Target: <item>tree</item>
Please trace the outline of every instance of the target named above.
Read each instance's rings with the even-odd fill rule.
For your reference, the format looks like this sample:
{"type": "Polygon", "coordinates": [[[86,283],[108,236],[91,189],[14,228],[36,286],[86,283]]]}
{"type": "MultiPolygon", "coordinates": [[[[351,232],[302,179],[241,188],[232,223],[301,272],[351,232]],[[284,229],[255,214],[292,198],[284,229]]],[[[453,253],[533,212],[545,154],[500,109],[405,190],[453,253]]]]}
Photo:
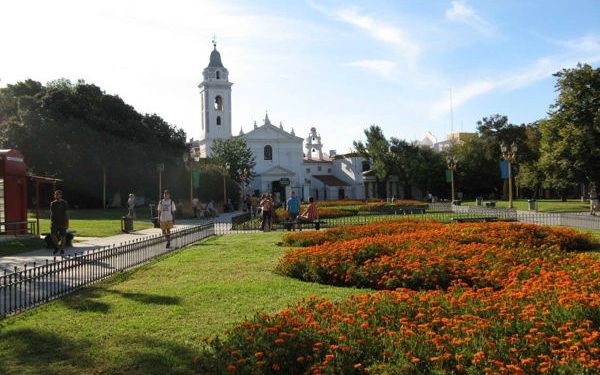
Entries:
{"type": "MultiPolygon", "coordinates": [[[[170,125],[156,115],[141,115],[117,96],[107,95],[97,86],[80,81],[73,85],[69,80],[61,79],[43,85],[36,81],[28,80],[0,89],[0,147],[19,149],[25,156],[28,167],[32,173],[60,178],[65,181],[64,187],[71,203],[80,206],[102,206],[102,178],[104,168],[107,174],[107,189],[111,198],[115,193],[125,194],[133,190],[140,196],[155,197],[157,192],[156,163],[164,163],[166,172],[165,187],[169,180],[175,180],[181,168],[181,155],[186,149],[184,132],[170,125]]],[[[178,184],[171,187],[177,195],[177,189],[183,190],[178,184]]]]}
{"type": "Polygon", "coordinates": [[[568,188],[578,183],[584,183],[588,185],[593,195],[600,179],[600,68],[593,69],[589,64],[579,65],[574,69],[565,69],[553,75],[558,78],[555,86],[559,94],[549,113],[549,117],[540,123],[541,135],[540,145],[541,149],[540,165],[544,172],[547,186],[560,189],[564,192],[568,188]]]}
{"type": "Polygon", "coordinates": [[[374,171],[378,187],[378,196],[383,197],[386,195],[385,186],[389,177],[392,166],[391,167],[392,162],[389,151],[390,144],[383,134],[382,129],[376,125],[372,125],[363,131],[366,137],[366,143],[359,141],[354,141],[353,143],[357,153],[370,161],[372,170],[374,171]],[[378,182],[385,182],[382,184],[378,182]]]}
{"type": "Polygon", "coordinates": [[[217,139],[213,141],[211,148],[211,158],[216,165],[223,166],[228,165],[228,171],[230,178],[240,184],[246,185],[251,182],[254,177],[255,157],[244,139],[240,137],[225,139],[217,139]]]}

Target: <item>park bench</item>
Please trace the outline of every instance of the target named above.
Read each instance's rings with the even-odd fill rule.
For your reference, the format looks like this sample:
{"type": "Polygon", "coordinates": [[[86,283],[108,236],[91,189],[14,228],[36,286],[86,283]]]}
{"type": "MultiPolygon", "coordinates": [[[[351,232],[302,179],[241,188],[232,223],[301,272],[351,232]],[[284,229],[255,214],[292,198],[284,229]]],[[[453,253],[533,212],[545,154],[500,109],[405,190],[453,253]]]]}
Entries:
{"type": "MultiPolygon", "coordinates": [[[[76,233],[76,231],[72,230],[67,230],[66,235],[66,240],[65,247],[72,247],[72,243],[76,233]]],[[[47,248],[51,248],[54,246],[53,245],[50,232],[45,232],[40,235],[44,236],[44,240],[47,248]]]]}
{"type": "Polygon", "coordinates": [[[474,222],[495,222],[499,220],[498,217],[454,217],[450,219],[453,222],[465,223],[474,222]]]}
{"type": "Polygon", "coordinates": [[[316,229],[314,230],[320,230],[321,226],[327,223],[324,221],[316,220],[312,220],[314,221],[283,221],[279,223],[283,226],[283,229],[290,231],[295,228],[298,228],[298,230],[302,230],[302,226],[313,227],[316,229]]]}
{"type": "Polygon", "coordinates": [[[485,207],[488,208],[495,208],[496,206],[496,202],[494,201],[489,201],[485,202],[485,207]]]}

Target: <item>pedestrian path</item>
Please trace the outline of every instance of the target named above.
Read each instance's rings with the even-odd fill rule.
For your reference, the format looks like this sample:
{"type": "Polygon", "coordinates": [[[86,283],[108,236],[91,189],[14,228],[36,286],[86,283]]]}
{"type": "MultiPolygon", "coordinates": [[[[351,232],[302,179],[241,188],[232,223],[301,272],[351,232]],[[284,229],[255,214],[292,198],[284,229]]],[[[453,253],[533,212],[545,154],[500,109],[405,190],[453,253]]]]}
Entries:
{"type": "MultiPolygon", "coordinates": [[[[104,248],[116,246],[160,235],[162,231],[158,228],[151,228],[143,230],[106,237],[76,237],[72,247],[65,248],[65,256],[71,256],[104,248]]],[[[52,249],[42,248],[26,252],[8,256],[0,257],[0,274],[14,272],[15,268],[21,271],[26,265],[28,268],[34,266],[52,262],[61,259],[60,255],[52,255],[52,249]]],[[[232,218],[243,212],[230,212],[228,213],[223,213],[216,217],[211,219],[178,219],[174,227],[175,230],[179,230],[194,226],[204,225],[210,222],[230,224],[232,218]]]]}

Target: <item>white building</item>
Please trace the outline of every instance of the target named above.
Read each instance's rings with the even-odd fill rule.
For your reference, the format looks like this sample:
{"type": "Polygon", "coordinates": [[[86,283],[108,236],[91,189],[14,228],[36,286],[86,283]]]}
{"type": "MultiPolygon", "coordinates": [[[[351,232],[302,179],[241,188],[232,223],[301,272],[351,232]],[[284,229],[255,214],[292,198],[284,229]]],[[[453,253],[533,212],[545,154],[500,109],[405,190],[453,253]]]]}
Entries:
{"type": "MultiPolygon", "coordinates": [[[[377,196],[376,181],[365,158],[353,155],[336,155],[332,150],[329,155],[324,155],[322,140],[315,127],[311,128],[306,138],[297,137],[294,130],[286,131],[281,123],[277,126],[272,124],[269,118],[266,114],[262,125],[254,124],[253,129],[246,133],[241,132],[237,137],[243,137],[256,158],[255,177],[246,190],[259,193],[273,192],[278,200],[282,201],[289,197],[292,190],[305,201],[311,196],[318,200],[353,199],[365,199],[377,196]]],[[[210,57],[209,64],[203,71],[203,80],[199,85],[201,96],[202,120],[199,140],[191,142],[193,147],[199,150],[201,157],[209,157],[212,141],[218,138],[227,139],[232,137],[231,126],[232,115],[231,98],[232,83],[228,79],[228,71],[224,66],[215,45],[210,57]]],[[[387,187],[387,196],[402,196],[399,184],[391,180],[387,187]]]]}

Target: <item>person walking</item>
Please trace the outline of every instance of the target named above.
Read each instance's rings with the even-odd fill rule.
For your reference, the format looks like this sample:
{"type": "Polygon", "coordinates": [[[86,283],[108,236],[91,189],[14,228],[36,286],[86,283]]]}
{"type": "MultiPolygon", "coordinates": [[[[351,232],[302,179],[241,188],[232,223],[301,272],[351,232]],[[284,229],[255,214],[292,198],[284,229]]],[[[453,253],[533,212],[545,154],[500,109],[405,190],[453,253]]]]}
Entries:
{"type": "MultiPolygon", "coordinates": [[[[295,222],[299,214],[300,208],[300,202],[298,198],[297,199],[296,194],[293,190],[290,197],[287,201],[286,204],[286,208],[288,215],[290,221],[295,222]]],[[[292,224],[293,227],[296,224],[292,224]]]]}
{"type": "Polygon", "coordinates": [[[171,198],[170,193],[167,189],[163,193],[163,199],[159,202],[158,207],[158,218],[160,225],[161,230],[163,234],[167,239],[166,248],[170,248],[170,232],[173,227],[174,223],[174,214],[177,210],[176,205],[171,198]]]}
{"type": "Polygon", "coordinates": [[[134,194],[130,192],[127,203],[128,211],[127,217],[134,219],[135,217],[135,201],[136,199],[134,194]]]}
{"type": "Polygon", "coordinates": [[[194,197],[191,202],[193,211],[193,216],[194,218],[198,218],[198,211],[199,199],[196,197],[194,197]]]}
{"type": "Polygon", "coordinates": [[[67,239],[67,230],[69,226],[68,209],[68,202],[62,199],[62,191],[57,189],[54,193],[54,199],[50,205],[51,236],[54,249],[53,255],[59,253],[64,256],[64,249],[67,239]]]}
{"type": "Polygon", "coordinates": [[[272,216],[273,202],[270,193],[265,193],[262,197],[260,204],[261,209],[262,213],[262,217],[261,230],[266,231],[270,231],[272,227],[272,216]]]}

